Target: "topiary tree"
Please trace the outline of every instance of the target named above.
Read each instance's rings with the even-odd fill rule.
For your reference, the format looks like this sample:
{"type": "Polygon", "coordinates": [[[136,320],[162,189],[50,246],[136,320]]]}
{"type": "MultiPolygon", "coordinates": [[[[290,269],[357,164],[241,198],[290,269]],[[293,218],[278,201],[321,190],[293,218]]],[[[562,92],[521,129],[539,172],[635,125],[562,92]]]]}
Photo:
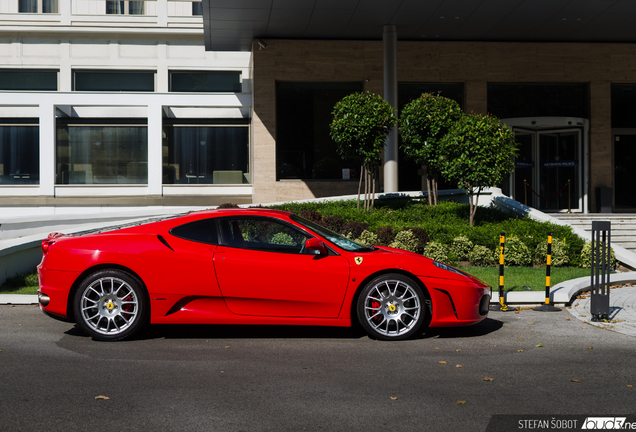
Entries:
{"type": "Polygon", "coordinates": [[[449,131],[440,141],[440,157],[439,164],[441,173],[450,181],[454,181],[469,194],[469,224],[473,227],[474,217],[480,192],[485,187],[491,187],[500,183],[514,171],[514,161],[517,149],[512,130],[499,122],[498,118],[488,115],[471,114],[463,116],[451,127],[449,131]]]}
{"type": "Polygon", "coordinates": [[[364,178],[365,190],[364,209],[369,210],[373,208],[374,202],[377,171],[381,163],[381,152],[386,144],[386,138],[397,121],[392,107],[381,96],[368,92],[356,92],[345,97],[336,104],[332,113],[333,120],[330,126],[330,136],[336,143],[339,154],[345,159],[356,159],[362,162],[358,192],[358,209],[359,209],[361,185],[364,178]]]}
{"type": "Polygon", "coordinates": [[[418,98],[407,104],[401,111],[399,120],[400,142],[406,156],[420,165],[425,165],[427,169],[427,188],[429,204],[437,204],[437,174],[439,170],[439,141],[446,135],[450,128],[463,114],[459,104],[453,100],[437,94],[425,93],[418,98]]]}

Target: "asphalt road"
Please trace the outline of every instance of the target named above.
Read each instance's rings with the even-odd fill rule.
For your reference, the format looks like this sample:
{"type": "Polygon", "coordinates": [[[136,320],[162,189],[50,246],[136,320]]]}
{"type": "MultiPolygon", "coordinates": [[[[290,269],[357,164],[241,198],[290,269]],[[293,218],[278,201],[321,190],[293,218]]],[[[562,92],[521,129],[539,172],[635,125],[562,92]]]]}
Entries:
{"type": "Polygon", "coordinates": [[[522,310],[519,314],[495,312],[481,325],[463,329],[429,330],[420,339],[402,342],[378,342],[353,329],[294,327],[152,326],[133,341],[112,343],[96,342],[80,333],[73,325],[48,318],[34,306],[0,306],[0,431],[366,431],[485,431],[492,414],[535,415],[615,415],[636,413],[636,338],[588,326],[570,316],[569,312],[543,313],[522,310]]]}

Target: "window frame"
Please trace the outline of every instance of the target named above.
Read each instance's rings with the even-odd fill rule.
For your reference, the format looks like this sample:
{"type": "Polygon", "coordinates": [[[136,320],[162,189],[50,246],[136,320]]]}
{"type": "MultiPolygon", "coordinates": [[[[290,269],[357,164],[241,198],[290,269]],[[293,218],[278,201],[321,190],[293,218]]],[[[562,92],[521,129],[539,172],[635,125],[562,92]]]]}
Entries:
{"type": "Polygon", "coordinates": [[[119,69],[115,70],[103,69],[72,69],[72,92],[102,92],[125,93],[155,93],[157,89],[157,70],[123,70],[119,69]],[[139,74],[152,74],[153,88],[152,90],[127,90],[105,89],[101,90],[95,89],[77,90],[77,74],[92,74],[110,74],[114,75],[139,74]]]}

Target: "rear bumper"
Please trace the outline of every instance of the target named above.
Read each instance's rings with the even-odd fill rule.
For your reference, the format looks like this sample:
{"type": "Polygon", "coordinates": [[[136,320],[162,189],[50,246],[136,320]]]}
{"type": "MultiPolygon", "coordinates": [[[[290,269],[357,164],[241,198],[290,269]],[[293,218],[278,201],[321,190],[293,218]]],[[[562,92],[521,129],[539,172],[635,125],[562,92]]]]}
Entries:
{"type": "Polygon", "coordinates": [[[39,287],[38,292],[40,299],[48,297],[48,304],[40,303],[40,309],[48,315],[57,318],[64,319],[68,319],[71,315],[68,309],[70,292],[73,284],[79,275],[79,272],[49,270],[38,266],[38,271],[39,287]]]}

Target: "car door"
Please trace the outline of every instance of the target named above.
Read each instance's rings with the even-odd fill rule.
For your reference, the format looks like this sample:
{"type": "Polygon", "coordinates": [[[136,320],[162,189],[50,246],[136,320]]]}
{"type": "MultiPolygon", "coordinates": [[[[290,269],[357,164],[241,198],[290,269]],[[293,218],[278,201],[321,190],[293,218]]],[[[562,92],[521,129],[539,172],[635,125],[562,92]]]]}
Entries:
{"type": "Polygon", "coordinates": [[[275,218],[265,217],[228,217],[218,219],[223,243],[214,251],[214,264],[219,285],[228,307],[234,314],[281,317],[305,317],[336,318],[339,314],[346,292],[349,276],[349,264],[345,257],[337,255],[320,256],[304,249],[305,240],[311,236],[288,223],[275,218]]]}

